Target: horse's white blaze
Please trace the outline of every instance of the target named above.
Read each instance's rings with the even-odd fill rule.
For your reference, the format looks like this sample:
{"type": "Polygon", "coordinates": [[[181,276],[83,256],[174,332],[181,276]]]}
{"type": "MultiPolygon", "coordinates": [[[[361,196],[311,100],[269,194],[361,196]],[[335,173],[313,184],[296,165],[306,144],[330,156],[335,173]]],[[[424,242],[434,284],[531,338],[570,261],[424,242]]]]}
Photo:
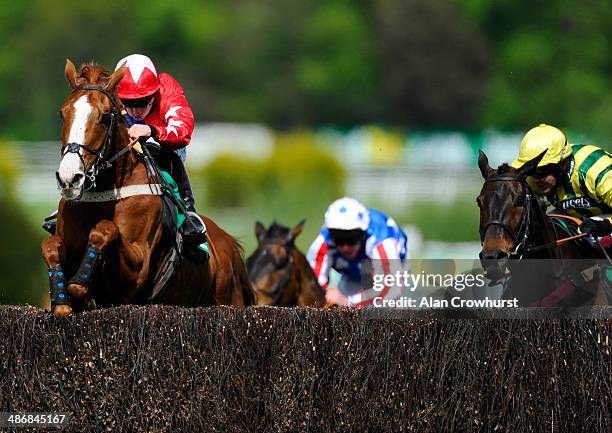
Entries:
{"type": "Polygon", "coordinates": [[[78,155],[73,153],[69,153],[63,157],[59,167],[59,176],[62,181],[66,184],[70,184],[75,174],[79,173],[83,173],[81,161],[78,155]]]}
{"type": "MultiPolygon", "coordinates": [[[[67,143],[76,143],[84,145],[87,123],[89,117],[92,111],[92,106],[88,103],[88,95],[84,95],[74,103],[74,115],[67,143]]],[[[83,151],[79,148],[79,155],[72,153],[65,154],[62,158],[58,171],[60,179],[68,185],[77,173],[83,173],[84,168],[79,157],[83,151]]]]}

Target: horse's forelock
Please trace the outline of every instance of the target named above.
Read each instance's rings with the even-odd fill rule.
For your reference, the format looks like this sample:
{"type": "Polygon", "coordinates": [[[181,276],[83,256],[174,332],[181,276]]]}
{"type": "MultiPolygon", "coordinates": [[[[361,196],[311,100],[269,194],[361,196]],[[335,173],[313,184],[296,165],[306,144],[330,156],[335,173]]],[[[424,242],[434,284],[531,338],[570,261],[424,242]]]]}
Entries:
{"type": "Polygon", "coordinates": [[[516,174],[517,170],[505,162],[504,164],[500,165],[496,171],[496,175],[512,174],[516,174]]]}
{"type": "Polygon", "coordinates": [[[278,222],[274,221],[267,230],[265,236],[265,238],[270,239],[285,237],[289,234],[290,230],[289,228],[277,223],[278,222]]]}
{"type": "Polygon", "coordinates": [[[87,84],[104,84],[108,79],[110,75],[104,68],[104,67],[94,62],[88,62],[90,63],[83,64],[79,70],[78,78],[81,82],[80,85],[87,84]]]}

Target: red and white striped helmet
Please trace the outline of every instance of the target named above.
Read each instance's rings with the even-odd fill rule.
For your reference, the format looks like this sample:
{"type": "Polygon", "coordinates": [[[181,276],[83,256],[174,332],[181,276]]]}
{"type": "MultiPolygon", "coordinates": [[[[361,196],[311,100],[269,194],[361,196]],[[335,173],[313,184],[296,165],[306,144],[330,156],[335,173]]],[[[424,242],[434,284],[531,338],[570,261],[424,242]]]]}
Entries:
{"type": "Polygon", "coordinates": [[[126,65],[126,72],[123,78],[119,83],[118,88],[118,96],[122,99],[137,99],[149,96],[155,93],[160,87],[158,75],[157,71],[153,63],[149,57],[139,54],[132,54],[121,59],[117,64],[115,70],[119,69],[122,65],[126,65]]]}

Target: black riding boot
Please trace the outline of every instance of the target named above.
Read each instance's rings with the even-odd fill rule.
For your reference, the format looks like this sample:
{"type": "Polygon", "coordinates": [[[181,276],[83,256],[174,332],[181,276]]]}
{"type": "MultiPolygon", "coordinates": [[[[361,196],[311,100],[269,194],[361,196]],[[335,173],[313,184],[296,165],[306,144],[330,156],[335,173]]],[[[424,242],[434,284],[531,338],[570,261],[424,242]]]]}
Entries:
{"type": "Polygon", "coordinates": [[[177,156],[173,161],[173,170],[172,175],[178,186],[180,194],[184,202],[188,220],[183,225],[183,236],[186,243],[198,245],[204,243],[206,239],[206,229],[204,223],[201,218],[197,213],[195,209],[195,202],[190,183],[183,161],[177,156]]]}

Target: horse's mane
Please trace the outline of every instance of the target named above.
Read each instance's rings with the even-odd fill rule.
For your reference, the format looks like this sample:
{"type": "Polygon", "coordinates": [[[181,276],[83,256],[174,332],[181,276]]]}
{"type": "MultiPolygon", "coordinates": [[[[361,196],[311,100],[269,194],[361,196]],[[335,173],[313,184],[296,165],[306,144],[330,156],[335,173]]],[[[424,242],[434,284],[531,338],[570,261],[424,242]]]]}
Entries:
{"type": "Polygon", "coordinates": [[[81,86],[81,85],[92,84],[103,85],[107,83],[110,73],[104,69],[104,67],[92,61],[81,65],[81,66],[78,72],[77,80],[77,84],[81,86]]]}

